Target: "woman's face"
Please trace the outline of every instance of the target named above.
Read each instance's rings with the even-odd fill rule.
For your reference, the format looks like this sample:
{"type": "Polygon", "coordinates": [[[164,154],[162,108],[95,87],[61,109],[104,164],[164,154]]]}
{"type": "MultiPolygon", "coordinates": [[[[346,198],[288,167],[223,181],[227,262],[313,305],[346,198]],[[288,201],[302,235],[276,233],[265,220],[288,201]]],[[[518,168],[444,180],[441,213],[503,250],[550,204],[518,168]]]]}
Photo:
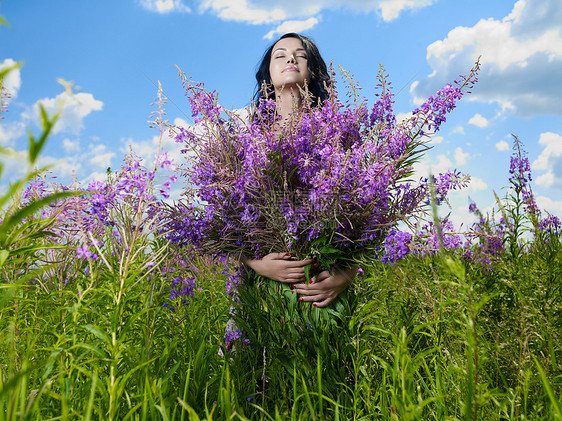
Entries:
{"type": "Polygon", "coordinates": [[[276,92],[293,88],[297,86],[304,87],[304,81],[310,82],[310,73],[308,69],[308,57],[300,39],[291,37],[279,40],[274,46],[272,52],[269,68],[271,78],[271,82],[276,92]]]}

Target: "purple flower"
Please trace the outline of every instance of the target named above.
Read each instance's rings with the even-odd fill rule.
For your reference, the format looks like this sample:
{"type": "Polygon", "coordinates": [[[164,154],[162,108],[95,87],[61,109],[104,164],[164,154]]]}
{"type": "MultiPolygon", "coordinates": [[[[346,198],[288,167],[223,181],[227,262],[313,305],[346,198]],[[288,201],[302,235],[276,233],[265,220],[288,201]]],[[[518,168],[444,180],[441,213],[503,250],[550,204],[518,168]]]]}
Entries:
{"type": "Polygon", "coordinates": [[[250,343],[249,339],[243,337],[242,331],[238,329],[234,331],[226,331],[226,332],[224,336],[224,342],[225,346],[227,349],[231,349],[234,343],[239,340],[241,341],[242,345],[247,345],[250,343]]]}
{"type": "Polygon", "coordinates": [[[89,259],[96,260],[98,257],[98,255],[94,253],[90,252],[89,248],[87,244],[82,244],[84,245],[80,246],[76,249],[77,253],[77,258],[82,259],[89,259]]]}
{"type": "Polygon", "coordinates": [[[412,240],[412,234],[403,232],[392,229],[390,230],[385,239],[384,244],[385,251],[381,260],[385,264],[389,263],[393,263],[402,258],[410,253],[409,245],[412,240]]]}

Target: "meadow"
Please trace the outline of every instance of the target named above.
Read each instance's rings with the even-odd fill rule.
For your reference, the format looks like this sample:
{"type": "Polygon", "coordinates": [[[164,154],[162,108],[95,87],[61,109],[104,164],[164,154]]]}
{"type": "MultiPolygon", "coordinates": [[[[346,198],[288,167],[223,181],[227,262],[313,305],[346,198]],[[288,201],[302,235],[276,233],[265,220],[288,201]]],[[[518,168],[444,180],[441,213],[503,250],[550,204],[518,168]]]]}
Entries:
{"type": "Polygon", "coordinates": [[[470,205],[477,222],[464,233],[456,233],[448,221],[429,215],[427,223],[408,243],[386,242],[384,248],[405,248],[394,262],[370,257],[361,266],[361,273],[344,296],[324,310],[299,301],[288,286],[249,280],[237,293],[244,311],[233,311],[232,279],[236,262],[199,253],[194,247],[174,243],[167,198],[171,183],[178,179],[172,162],[163,154],[153,163],[143,163],[132,155],[125,158],[122,168],[108,173],[108,181],[69,186],[56,185],[44,169],[34,169],[57,118],[41,111],[42,131],[30,136],[28,171],[23,179],[11,184],[0,201],[0,421],[22,419],[187,420],[210,419],[311,420],[561,420],[562,368],[562,257],[560,220],[537,209],[532,196],[530,170],[520,142],[515,138],[509,179],[492,215],[482,215],[475,204],[470,205]],[[227,324],[234,317],[240,330],[227,331],[227,324]]]}

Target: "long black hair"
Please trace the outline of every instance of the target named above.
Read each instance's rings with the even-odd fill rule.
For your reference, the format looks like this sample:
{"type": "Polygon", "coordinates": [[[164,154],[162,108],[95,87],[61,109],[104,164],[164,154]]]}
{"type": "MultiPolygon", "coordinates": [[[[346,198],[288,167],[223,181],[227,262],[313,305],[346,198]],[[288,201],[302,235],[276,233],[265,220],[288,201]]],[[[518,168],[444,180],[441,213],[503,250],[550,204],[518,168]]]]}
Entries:
{"type": "MultiPolygon", "coordinates": [[[[271,85],[271,77],[269,69],[273,48],[278,41],[285,38],[296,38],[301,41],[307,55],[307,65],[310,76],[308,83],[308,89],[312,96],[312,102],[314,106],[322,105],[327,96],[325,85],[329,87],[330,79],[325,61],[323,60],[315,43],[308,37],[295,33],[286,33],[277,40],[267,49],[262,58],[256,74],[256,80],[257,84],[254,96],[254,101],[257,105],[261,97],[264,98],[267,94],[262,90],[264,82],[269,88],[271,85]]],[[[271,98],[275,98],[274,92],[271,92],[267,95],[271,98]]]]}

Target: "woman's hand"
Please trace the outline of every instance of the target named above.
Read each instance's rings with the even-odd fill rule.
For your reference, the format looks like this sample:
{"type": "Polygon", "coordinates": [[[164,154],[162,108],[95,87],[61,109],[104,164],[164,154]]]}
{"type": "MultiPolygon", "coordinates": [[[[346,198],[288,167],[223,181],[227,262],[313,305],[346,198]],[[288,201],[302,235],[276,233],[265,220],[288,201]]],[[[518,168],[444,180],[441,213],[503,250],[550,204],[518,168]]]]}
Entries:
{"type": "Polygon", "coordinates": [[[332,268],[333,276],[329,271],[324,271],[310,279],[310,283],[301,283],[293,285],[294,290],[302,296],[298,300],[311,302],[318,307],[324,307],[331,303],[342,292],[353,282],[357,272],[357,267],[356,266],[347,269],[337,268],[332,268]]]}
{"type": "Polygon", "coordinates": [[[314,263],[314,259],[299,260],[301,261],[290,260],[292,256],[288,253],[270,253],[262,258],[253,260],[249,259],[243,259],[244,263],[260,275],[278,282],[285,283],[289,283],[302,282],[305,278],[305,272],[304,270],[307,265],[314,263]]]}

